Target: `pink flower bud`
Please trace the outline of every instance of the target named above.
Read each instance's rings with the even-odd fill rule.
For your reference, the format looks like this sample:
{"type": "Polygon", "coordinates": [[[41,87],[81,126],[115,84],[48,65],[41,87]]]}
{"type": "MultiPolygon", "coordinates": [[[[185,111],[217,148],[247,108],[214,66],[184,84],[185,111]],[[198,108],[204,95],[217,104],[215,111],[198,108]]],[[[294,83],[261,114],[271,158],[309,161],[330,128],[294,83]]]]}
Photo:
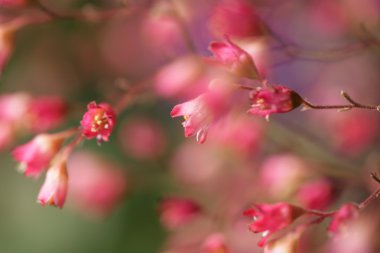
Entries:
{"type": "Polygon", "coordinates": [[[106,103],[102,103],[98,105],[94,101],[89,103],[87,107],[88,111],[84,115],[82,120],[80,123],[82,127],[82,134],[89,139],[96,137],[99,143],[103,141],[108,141],[113,129],[116,120],[116,116],[111,106],[106,103]]]}
{"type": "Polygon", "coordinates": [[[39,193],[38,197],[38,201],[42,206],[49,205],[56,206],[62,208],[65,202],[68,186],[68,178],[66,165],[66,161],[63,159],[56,161],[49,169],[46,175],[45,181],[39,193]]]}
{"type": "Polygon", "coordinates": [[[227,247],[224,236],[221,234],[213,234],[209,236],[208,236],[202,246],[201,253],[228,253],[230,252],[228,248],[227,247]]]}
{"type": "Polygon", "coordinates": [[[162,224],[166,227],[170,229],[174,229],[188,222],[194,218],[200,211],[200,207],[194,202],[190,200],[182,198],[177,198],[171,197],[173,198],[167,198],[161,201],[159,208],[160,216],[162,224]]]}
{"type": "Polygon", "coordinates": [[[359,210],[357,205],[352,203],[348,203],[341,206],[341,207],[333,216],[329,226],[328,227],[328,231],[332,234],[338,234],[341,232],[343,232],[347,225],[347,223],[354,219],[358,217],[359,213],[359,210]]]}
{"type": "Polygon", "coordinates": [[[250,96],[251,108],[248,112],[252,114],[261,116],[266,117],[273,113],[285,113],[290,111],[298,107],[302,103],[302,99],[297,93],[290,89],[286,87],[282,86],[264,86],[262,87],[258,87],[251,91],[250,96]]]}
{"type": "Polygon", "coordinates": [[[260,19],[257,14],[255,8],[246,1],[242,0],[224,0],[219,3],[212,11],[212,15],[210,19],[209,26],[212,33],[216,36],[221,37],[225,35],[240,37],[246,37],[262,35],[261,23],[260,19]]]}
{"type": "Polygon", "coordinates": [[[258,245],[261,247],[265,245],[269,237],[274,233],[288,226],[300,216],[305,212],[302,208],[285,203],[278,203],[276,204],[257,204],[252,207],[244,212],[244,216],[245,215],[253,218],[255,220],[250,224],[249,228],[252,232],[257,233],[262,233],[263,238],[259,241],[258,245]]]}
{"type": "Polygon", "coordinates": [[[62,144],[67,136],[68,135],[60,133],[58,134],[41,134],[37,136],[27,143],[15,148],[12,153],[14,159],[18,161],[20,164],[19,168],[25,175],[37,178],[41,173],[44,170],[48,167],[51,161],[61,148],[62,144]]]}
{"type": "Polygon", "coordinates": [[[239,76],[255,79],[259,78],[259,74],[252,58],[249,54],[231,41],[227,37],[225,42],[213,42],[209,45],[209,49],[214,55],[218,62],[228,68],[232,72],[239,76]]]}

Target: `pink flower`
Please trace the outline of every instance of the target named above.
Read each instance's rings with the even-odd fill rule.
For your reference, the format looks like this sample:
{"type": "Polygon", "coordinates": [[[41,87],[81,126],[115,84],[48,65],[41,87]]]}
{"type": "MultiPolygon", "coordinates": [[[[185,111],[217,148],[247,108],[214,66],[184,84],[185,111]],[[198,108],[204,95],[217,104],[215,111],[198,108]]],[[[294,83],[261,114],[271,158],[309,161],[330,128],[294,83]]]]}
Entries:
{"type": "Polygon", "coordinates": [[[37,132],[43,132],[51,129],[59,125],[63,120],[67,113],[68,109],[67,105],[60,97],[56,96],[41,96],[32,99],[29,104],[28,108],[29,108],[27,113],[29,118],[28,123],[32,131],[37,132]]]}
{"type": "Polygon", "coordinates": [[[94,101],[89,103],[87,107],[88,111],[84,115],[82,121],[80,122],[82,127],[82,134],[89,139],[96,137],[99,143],[102,141],[108,141],[111,133],[115,124],[116,116],[111,106],[106,103],[102,103],[98,105],[94,101]]]}
{"type": "Polygon", "coordinates": [[[262,87],[258,87],[252,90],[250,94],[251,108],[248,112],[252,114],[261,116],[266,117],[273,113],[285,113],[290,111],[298,107],[302,103],[302,99],[297,93],[290,89],[286,87],[282,86],[269,86],[267,85],[262,87]]]}
{"type": "Polygon", "coordinates": [[[225,42],[212,42],[209,46],[209,50],[212,52],[219,63],[225,66],[231,71],[237,75],[254,79],[258,78],[259,75],[253,60],[251,56],[245,51],[235,44],[227,37],[225,42]]]}
{"type": "Polygon", "coordinates": [[[214,233],[216,234],[212,234],[207,237],[202,246],[202,248],[201,253],[228,253],[230,252],[226,245],[225,238],[222,234],[214,233]]]}
{"type": "Polygon", "coordinates": [[[333,188],[330,182],[324,179],[320,180],[306,183],[299,189],[297,193],[297,197],[299,201],[305,208],[322,210],[328,207],[328,205],[332,202],[333,198],[333,188]]]}
{"type": "Polygon", "coordinates": [[[170,197],[172,198],[167,198],[161,201],[159,208],[160,215],[161,221],[166,228],[172,229],[176,228],[188,222],[194,218],[200,211],[200,207],[194,202],[190,200],[182,198],[178,198],[170,197]]]}
{"type": "Polygon", "coordinates": [[[196,134],[196,138],[199,143],[204,143],[207,137],[208,128],[212,123],[216,121],[218,117],[222,114],[225,109],[225,103],[226,97],[216,92],[209,92],[201,95],[192,100],[186,102],[175,106],[174,107],[171,112],[171,116],[174,117],[183,116],[185,120],[182,124],[184,128],[185,132],[185,137],[189,137],[196,134]]]}
{"type": "Polygon", "coordinates": [[[99,156],[99,154],[87,152],[78,152],[69,157],[68,161],[69,175],[70,173],[69,183],[70,187],[69,192],[69,198],[75,205],[78,209],[88,215],[91,215],[95,217],[103,217],[109,215],[117,206],[122,200],[126,193],[128,186],[127,177],[122,168],[99,156]]]}
{"type": "Polygon", "coordinates": [[[37,178],[41,173],[44,170],[49,166],[50,162],[59,151],[66,137],[68,137],[66,133],[62,133],[56,134],[41,134],[37,136],[27,143],[15,148],[12,153],[14,159],[21,163],[20,164],[19,168],[25,175],[37,178]]]}
{"type": "Polygon", "coordinates": [[[244,212],[244,215],[252,217],[255,220],[250,224],[249,228],[252,232],[257,233],[262,233],[263,238],[259,241],[258,245],[261,247],[265,245],[269,237],[274,233],[288,226],[301,215],[304,213],[304,209],[285,203],[279,203],[275,204],[257,204],[252,207],[244,212]]]}
{"type": "Polygon", "coordinates": [[[259,17],[256,12],[255,8],[246,1],[242,0],[223,0],[213,9],[209,24],[210,29],[213,34],[220,37],[225,35],[241,37],[246,37],[262,35],[261,22],[259,17]]]}
{"type": "Polygon", "coordinates": [[[56,207],[62,208],[65,202],[68,186],[68,177],[67,173],[66,162],[64,159],[61,159],[56,161],[54,165],[48,169],[46,176],[45,181],[39,193],[38,197],[38,201],[42,206],[49,205],[58,206],[56,207]]]}
{"type": "Polygon", "coordinates": [[[342,206],[334,215],[328,227],[328,231],[332,234],[339,234],[346,227],[347,223],[354,219],[358,217],[359,213],[359,210],[357,205],[352,203],[347,203],[342,206]]]}

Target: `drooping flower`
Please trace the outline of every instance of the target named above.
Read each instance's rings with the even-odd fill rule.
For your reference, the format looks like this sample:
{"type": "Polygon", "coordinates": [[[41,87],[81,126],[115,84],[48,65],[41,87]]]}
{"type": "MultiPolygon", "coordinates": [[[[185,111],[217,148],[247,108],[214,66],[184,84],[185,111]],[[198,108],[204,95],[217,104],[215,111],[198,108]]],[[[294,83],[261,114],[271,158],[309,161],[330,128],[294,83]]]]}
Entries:
{"type": "Polygon", "coordinates": [[[216,121],[219,116],[224,112],[226,105],[226,97],[218,92],[209,92],[201,95],[192,100],[186,102],[175,106],[174,107],[171,112],[171,117],[183,116],[185,120],[182,124],[184,128],[185,132],[185,137],[189,137],[195,135],[198,142],[200,143],[204,143],[207,137],[208,128],[212,123],[216,121]]]}
{"type": "Polygon", "coordinates": [[[340,232],[344,232],[344,230],[347,225],[347,223],[359,216],[359,210],[357,205],[353,203],[347,203],[340,207],[340,208],[334,215],[328,227],[328,231],[332,234],[339,234],[340,232]]]}
{"type": "Polygon", "coordinates": [[[261,116],[266,117],[273,113],[285,113],[290,111],[296,108],[302,104],[302,99],[297,93],[290,89],[286,87],[282,86],[273,86],[265,85],[265,86],[254,88],[250,93],[250,98],[251,108],[247,111],[252,114],[261,116]]]}
{"type": "Polygon", "coordinates": [[[214,56],[219,63],[226,67],[232,72],[239,76],[255,79],[259,78],[259,74],[252,58],[248,53],[235,44],[227,37],[225,42],[213,42],[209,44],[209,49],[214,55],[214,56]]]}
{"type": "Polygon", "coordinates": [[[97,104],[94,101],[89,103],[87,107],[88,109],[84,115],[82,120],[80,123],[82,127],[82,134],[89,139],[96,137],[99,143],[103,141],[108,141],[114,127],[116,119],[116,115],[110,104],[104,103],[97,104]]]}
{"type": "Polygon", "coordinates": [[[48,169],[46,176],[45,181],[39,192],[38,197],[38,201],[42,206],[49,205],[56,206],[62,208],[65,202],[68,188],[68,177],[66,163],[66,159],[60,159],[56,160],[54,164],[48,169]]]}
{"type": "Polygon", "coordinates": [[[188,199],[182,198],[171,197],[163,199],[160,203],[159,206],[160,217],[161,221],[166,228],[172,229],[176,228],[188,222],[194,218],[200,211],[200,207],[193,201],[188,199]]]}
{"type": "Polygon", "coordinates": [[[274,233],[288,226],[300,216],[305,212],[302,208],[285,203],[278,203],[274,204],[257,204],[252,207],[244,212],[244,215],[251,217],[255,220],[250,224],[249,228],[252,232],[257,233],[262,233],[263,238],[259,241],[258,245],[261,247],[265,245],[269,237],[274,233]]]}
{"type": "Polygon", "coordinates": [[[20,164],[19,168],[25,175],[37,178],[49,165],[51,161],[60,149],[64,141],[71,133],[69,132],[63,132],[56,134],[42,134],[38,135],[31,140],[27,143],[15,148],[12,153],[14,159],[18,161],[20,164]]]}

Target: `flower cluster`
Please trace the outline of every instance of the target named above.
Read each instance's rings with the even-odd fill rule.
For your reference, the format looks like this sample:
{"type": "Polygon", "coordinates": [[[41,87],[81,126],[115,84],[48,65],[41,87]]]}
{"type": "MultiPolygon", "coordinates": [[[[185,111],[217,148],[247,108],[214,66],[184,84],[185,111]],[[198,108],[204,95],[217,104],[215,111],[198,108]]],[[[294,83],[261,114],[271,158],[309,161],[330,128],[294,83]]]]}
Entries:
{"type": "MultiPolygon", "coordinates": [[[[65,202],[68,189],[67,159],[77,144],[81,141],[84,136],[90,139],[95,137],[100,141],[102,140],[107,141],[112,131],[115,121],[115,115],[111,106],[105,103],[98,105],[94,102],[88,104],[88,110],[84,115],[79,130],[75,128],[53,134],[42,133],[38,135],[28,142],[15,148],[12,153],[15,160],[19,162],[19,170],[27,176],[38,178],[42,172],[47,171],[45,181],[38,195],[38,202],[44,205],[53,205],[62,208],[65,202]],[[75,135],[77,135],[71,143],[63,147],[64,142],[75,135]]],[[[25,107],[19,107],[20,114],[30,113],[34,116],[45,117],[40,127],[51,124],[50,119],[55,123],[59,115],[47,107],[52,100],[31,101],[33,107],[25,112],[25,107]]],[[[15,115],[10,112],[12,103],[14,99],[13,97],[7,98],[0,101],[4,103],[2,114],[7,117],[11,118],[15,115]]],[[[28,119],[33,119],[33,116],[28,119]]]]}

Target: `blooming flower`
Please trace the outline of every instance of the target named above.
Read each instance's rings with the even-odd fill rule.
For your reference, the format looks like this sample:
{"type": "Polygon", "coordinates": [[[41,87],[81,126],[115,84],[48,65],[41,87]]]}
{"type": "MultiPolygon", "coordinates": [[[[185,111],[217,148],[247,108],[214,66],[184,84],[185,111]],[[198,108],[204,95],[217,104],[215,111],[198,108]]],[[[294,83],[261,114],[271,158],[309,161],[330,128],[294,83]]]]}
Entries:
{"type": "Polygon", "coordinates": [[[352,203],[347,203],[342,206],[334,215],[328,227],[328,231],[332,234],[338,234],[346,227],[346,223],[355,218],[359,216],[359,210],[357,205],[352,203]]]}
{"type": "Polygon", "coordinates": [[[263,237],[258,244],[261,247],[265,245],[269,237],[274,233],[288,226],[301,215],[305,212],[302,208],[291,205],[287,203],[278,203],[274,204],[257,204],[252,207],[244,212],[244,215],[252,217],[255,220],[250,224],[249,228],[252,232],[257,233],[261,232],[263,237]]]}
{"type": "Polygon", "coordinates": [[[269,86],[267,85],[262,87],[258,87],[252,90],[250,94],[251,109],[247,111],[252,114],[261,116],[266,117],[273,113],[283,113],[288,112],[298,107],[302,103],[302,99],[297,93],[290,89],[286,87],[282,86],[269,86]]]}
{"type": "Polygon", "coordinates": [[[239,76],[247,77],[254,79],[258,78],[259,75],[253,60],[251,56],[245,51],[235,44],[227,37],[225,42],[212,42],[209,46],[209,50],[212,52],[219,63],[225,66],[231,71],[239,76]]]}
{"type": "Polygon", "coordinates": [[[39,193],[38,197],[38,201],[42,206],[49,205],[58,206],[56,207],[62,208],[65,202],[67,193],[68,185],[68,178],[66,164],[66,159],[58,159],[54,165],[48,169],[46,176],[45,181],[39,193]]]}
{"type": "Polygon", "coordinates": [[[105,103],[101,103],[97,105],[95,101],[89,103],[87,107],[88,111],[84,115],[82,121],[80,122],[82,127],[82,134],[89,139],[96,137],[99,143],[102,141],[108,141],[111,133],[115,124],[116,116],[112,108],[109,104],[105,103]]]}
{"type": "Polygon", "coordinates": [[[52,134],[42,134],[38,135],[29,142],[18,147],[13,150],[12,154],[15,160],[21,163],[20,164],[19,168],[25,175],[37,178],[41,173],[45,169],[49,166],[50,162],[60,149],[64,141],[68,134],[64,133],[52,134]]]}
{"type": "Polygon", "coordinates": [[[182,198],[176,198],[173,197],[162,200],[159,206],[159,210],[162,223],[168,228],[172,229],[177,227],[189,221],[195,217],[200,211],[200,207],[194,202],[190,200],[182,198]]]}
{"type": "Polygon", "coordinates": [[[196,138],[199,143],[204,143],[206,139],[209,126],[212,123],[221,115],[224,109],[225,97],[220,94],[216,92],[209,92],[201,95],[192,100],[186,102],[181,104],[176,105],[171,112],[171,116],[174,117],[183,116],[185,120],[182,124],[185,130],[185,137],[189,137],[196,134],[196,138]]]}

